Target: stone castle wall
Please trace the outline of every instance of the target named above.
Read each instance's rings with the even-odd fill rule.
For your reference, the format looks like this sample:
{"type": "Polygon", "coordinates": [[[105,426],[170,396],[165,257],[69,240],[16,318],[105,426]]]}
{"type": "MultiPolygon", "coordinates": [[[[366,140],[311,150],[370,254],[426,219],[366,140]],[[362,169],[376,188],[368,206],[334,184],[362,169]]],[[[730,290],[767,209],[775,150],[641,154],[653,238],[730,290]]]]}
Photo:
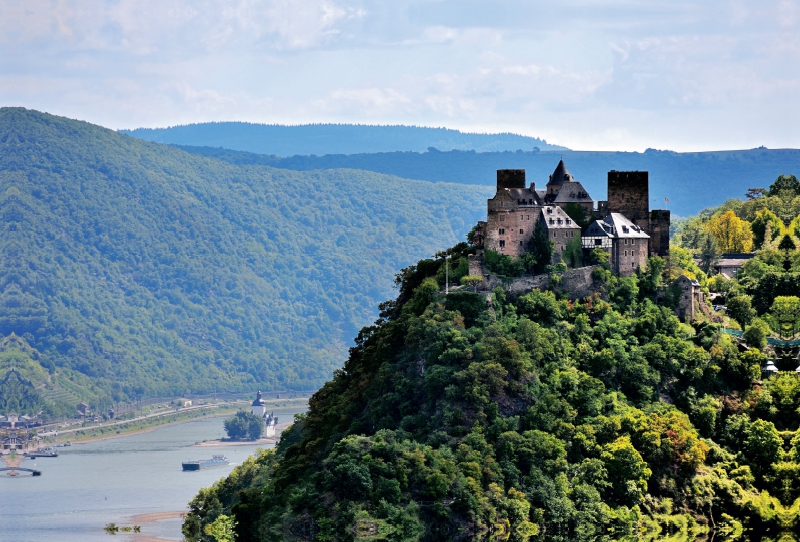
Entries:
{"type": "Polygon", "coordinates": [[[622,214],[632,222],[641,227],[647,229],[649,222],[649,179],[647,171],[613,171],[608,171],[608,212],[622,214]]]}

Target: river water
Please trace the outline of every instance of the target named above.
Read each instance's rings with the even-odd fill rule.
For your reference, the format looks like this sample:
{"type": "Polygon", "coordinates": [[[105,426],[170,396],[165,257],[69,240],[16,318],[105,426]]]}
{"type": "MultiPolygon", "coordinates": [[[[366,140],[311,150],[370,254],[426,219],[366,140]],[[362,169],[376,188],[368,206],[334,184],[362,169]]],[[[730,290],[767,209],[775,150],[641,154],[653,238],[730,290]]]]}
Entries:
{"type": "MultiPolygon", "coordinates": [[[[42,477],[20,476],[16,477],[0,476],[0,541],[35,542],[50,541],[69,542],[122,541],[137,537],[109,535],[102,530],[106,524],[129,525],[132,515],[187,510],[187,504],[200,488],[209,486],[227,474],[256,450],[257,445],[208,447],[193,446],[198,441],[217,439],[224,436],[223,417],[215,417],[159,428],[150,432],[59,448],[59,457],[27,460],[20,466],[42,470],[42,477]],[[231,465],[192,472],[182,472],[181,462],[190,459],[205,459],[217,454],[225,454],[231,461],[231,465]]],[[[170,519],[142,525],[142,532],[168,540],[181,540],[180,519],[170,519]]],[[[294,414],[306,409],[276,409],[275,414],[283,422],[291,421],[294,414]]]]}

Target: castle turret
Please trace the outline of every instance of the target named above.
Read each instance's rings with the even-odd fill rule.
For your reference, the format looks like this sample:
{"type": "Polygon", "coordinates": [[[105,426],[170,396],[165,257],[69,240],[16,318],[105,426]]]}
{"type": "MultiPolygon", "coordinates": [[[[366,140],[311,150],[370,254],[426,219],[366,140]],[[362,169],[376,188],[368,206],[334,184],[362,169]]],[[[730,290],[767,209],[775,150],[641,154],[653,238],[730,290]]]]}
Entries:
{"type": "Polygon", "coordinates": [[[262,399],[262,395],[260,389],[257,393],[256,399],[252,402],[251,412],[256,415],[263,418],[266,413],[266,403],[262,399]]]}

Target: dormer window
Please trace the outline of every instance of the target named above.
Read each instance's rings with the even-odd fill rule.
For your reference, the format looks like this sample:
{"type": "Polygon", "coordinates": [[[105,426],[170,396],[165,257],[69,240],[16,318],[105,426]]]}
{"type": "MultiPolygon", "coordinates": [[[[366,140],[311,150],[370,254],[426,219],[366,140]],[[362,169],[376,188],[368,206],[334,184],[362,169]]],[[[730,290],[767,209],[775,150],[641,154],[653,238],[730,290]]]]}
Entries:
{"type": "Polygon", "coordinates": [[[552,214],[552,208],[547,208],[547,214],[552,214]]]}
{"type": "Polygon", "coordinates": [[[629,230],[627,226],[623,225],[622,228],[623,233],[629,233],[629,230]]]}
{"type": "Polygon", "coordinates": [[[552,218],[549,219],[549,224],[552,225],[554,224],[554,219],[552,218]]]}
{"type": "Polygon", "coordinates": [[[572,221],[570,219],[566,219],[566,223],[567,225],[571,225],[572,221]]]}

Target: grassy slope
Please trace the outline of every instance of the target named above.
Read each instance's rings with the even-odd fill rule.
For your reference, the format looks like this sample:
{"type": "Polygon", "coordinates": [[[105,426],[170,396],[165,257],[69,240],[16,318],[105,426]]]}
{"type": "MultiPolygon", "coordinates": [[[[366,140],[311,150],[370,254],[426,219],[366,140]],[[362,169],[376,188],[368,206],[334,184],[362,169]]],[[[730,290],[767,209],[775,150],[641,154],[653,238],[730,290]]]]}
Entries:
{"type": "Polygon", "coordinates": [[[18,108],[0,109],[0,211],[3,217],[0,250],[0,334],[22,336],[35,350],[38,362],[51,370],[91,376],[96,385],[117,398],[145,393],[177,393],[258,385],[275,388],[315,388],[344,360],[347,341],[374,316],[374,305],[391,295],[391,276],[400,268],[461,238],[483,211],[488,189],[412,181],[352,170],[297,172],[258,166],[238,166],[186,153],[173,147],[143,141],[84,123],[18,108]]]}

